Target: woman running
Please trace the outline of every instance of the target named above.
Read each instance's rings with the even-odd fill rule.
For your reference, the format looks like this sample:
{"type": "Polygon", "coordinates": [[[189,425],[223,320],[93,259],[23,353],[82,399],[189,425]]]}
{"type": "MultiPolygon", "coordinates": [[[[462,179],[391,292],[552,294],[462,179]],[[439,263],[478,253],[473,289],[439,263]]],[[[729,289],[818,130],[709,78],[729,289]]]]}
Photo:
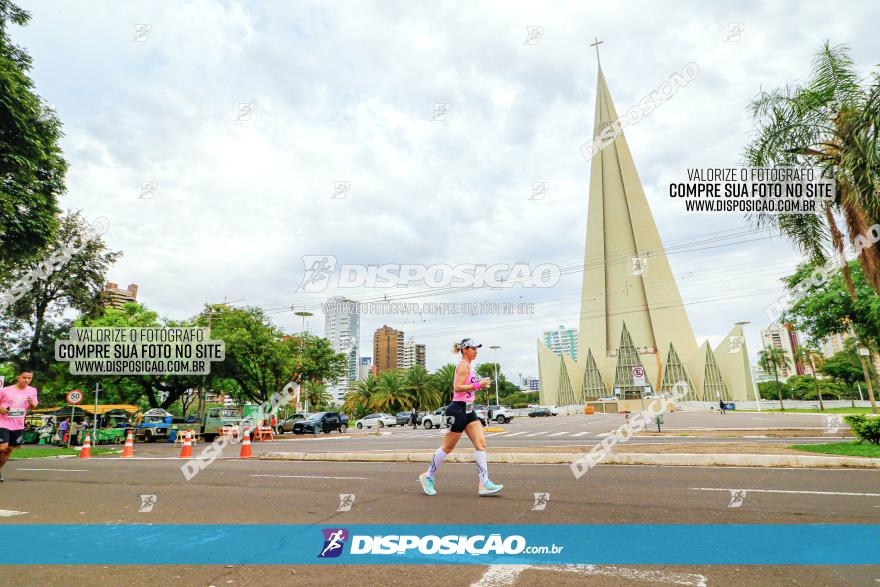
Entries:
{"type": "Polygon", "coordinates": [[[475,392],[489,385],[492,379],[486,377],[482,379],[477,378],[472,362],[477,357],[477,349],[482,346],[468,337],[453,346],[453,353],[461,353],[462,358],[455,371],[453,386],[453,400],[446,408],[446,421],[451,424],[450,430],[445,434],[442,445],[435,453],[428,470],[419,476],[419,480],[425,493],[429,495],[436,495],[434,476],[448,454],[453,451],[463,432],[466,432],[475,449],[475,457],[479,479],[478,495],[489,495],[498,493],[504,485],[497,485],[489,480],[485,448],[486,443],[481,423],[474,410],[475,392]]]}

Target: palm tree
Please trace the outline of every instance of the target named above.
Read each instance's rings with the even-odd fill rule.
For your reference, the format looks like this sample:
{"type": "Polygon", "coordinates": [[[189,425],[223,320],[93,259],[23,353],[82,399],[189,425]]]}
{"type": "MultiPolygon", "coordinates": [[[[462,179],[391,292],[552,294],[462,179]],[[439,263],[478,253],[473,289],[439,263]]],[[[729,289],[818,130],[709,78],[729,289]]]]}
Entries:
{"type": "Polygon", "coordinates": [[[359,418],[365,416],[370,407],[373,403],[374,397],[378,388],[378,381],[371,372],[365,380],[361,380],[354,382],[351,389],[344,397],[343,409],[347,413],[351,414],[353,418],[359,418]]]}
{"type": "Polygon", "coordinates": [[[427,372],[424,366],[417,364],[412,366],[406,371],[405,379],[405,386],[411,397],[412,407],[417,410],[430,409],[436,408],[439,405],[441,396],[431,383],[431,377],[427,372]]]}
{"type": "Polygon", "coordinates": [[[313,380],[308,380],[302,385],[303,393],[303,398],[307,401],[309,406],[315,411],[319,411],[327,407],[333,399],[323,383],[313,380]]]}
{"type": "Polygon", "coordinates": [[[824,405],[818,378],[818,369],[821,367],[824,357],[817,349],[801,346],[799,346],[795,352],[795,362],[809,365],[814,379],[821,412],[824,411],[824,405]]]}
{"type": "MultiPolygon", "coordinates": [[[[832,204],[823,205],[823,216],[808,214],[756,214],[751,218],[756,226],[777,229],[791,240],[813,261],[825,264],[830,245],[838,259],[843,259],[844,248],[843,235],[836,222],[835,212],[843,216],[850,242],[854,244],[857,236],[866,234],[869,227],[880,219],[880,76],[876,72],[864,88],[845,45],[831,47],[827,41],[812,63],[813,67],[806,85],[760,93],[750,105],[753,117],[767,121],[759,126],[757,136],[746,148],[745,159],[749,165],[762,167],[781,166],[818,167],[824,177],[835,178],[836,195],[832,204]]],[[[875,244],[861,249],[859,260],[868,281],[880,295],[880,247],[875,244]]],[[[848,266],[842,262],[844,278],[851,297],[855,300],[856,294],[848,266]]]]}
{"type": "Polygon", "coordinates": [[[449,363],[440,368],[431,375],[431,385],[438,395],[441,403],[448,403],[452,401],[454,377],[456,367],[453,363],[449,363]]]}
{"type": "Polygon", "coordinates": [[[759,352],[759,363],[764,371],[773,371],[781,411],[784,411],[784,405],[778,375],[778,369],[790,366],[788,357],[781,348],[772,347],[768,349],[764,349],[759,352]]]}
{"type": "Polygon", "coordinates": [[[405,379],[402,373],[397,370],[384,372],[379,379],[376,392],[372,398],[371,408],[379,411],[391,413],[398,411],[400,408],[411,407],[412,403],[412,399],[407,393],[405,387],[405,379]]]}

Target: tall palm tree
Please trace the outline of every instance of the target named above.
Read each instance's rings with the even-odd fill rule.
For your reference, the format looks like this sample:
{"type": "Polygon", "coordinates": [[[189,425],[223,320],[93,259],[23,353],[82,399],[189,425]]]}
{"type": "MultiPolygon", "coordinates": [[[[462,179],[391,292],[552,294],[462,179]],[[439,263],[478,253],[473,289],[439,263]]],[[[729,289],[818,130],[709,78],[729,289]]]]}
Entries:
{"type": "Polygon", "coordinates": [[[438,395],[441,403],[448,403],[452,401],[454,380],[456,365],[449,363],[435,371],[431,376],[431,385],[438,395]]]}
{"type": "Polygon", "coordinates": [[[433,409],[439,406],[440,402],[440,394],[431,384],[431,377],[427,372],[424,366],[417,364],[410,367],[406,372],[405,379],[406,377],[405,386],[411,397],[412,407],[417,410],[433,409]]]}
{"type": "Polygon", "coordinates": [[[397,370],[384,372],[379,379],[377,389],[372,399],[371,408],[380,411],[391,413],[397,412],[400,408],[411,407],[412,403],[412,399],[408,394],[405,387],[405,379],[402,373],[397,370]]]}
{"type": "Polygon", "coordinates": [[[366,379],[354,382],[350,391],[344,397],[343,409],[346,413],[351,414],[353,418],[360,418],[364,416],[370,408],[378,388],[378,380],[371,372],[366,379]]]}
{"type": "Polygon", "coordinates": [[[824,405],[818,378],[818,369],[821,368],[824,357],[817,349],[803,346],[799,346],[795,352],[795,361],[802,364],[809,365],[814,379],[821,412],[824,411],[824,405]]]}
{"type": "Polygon", "coordinates": [[[319,411],[328,407],[333,398],[327,390],[325,385],[319,381],[313,380],[308,380],[302,385],[303,393],[303,398],[306,400],[313,411],[319,411]]]}
{"type": "Polygon", "coordinates": [[[772,371],[774,376],[781,411],[784,411],[784,406],[778,374],[778,369],[790,366],[788,357],[781,348],[772,347],[768,349],[764,349],[759,352],[759,363],[764,371],[772,371]]]}
{"type": "MultiPolygon", "coordinates": [[[[751,104],[752,114],[759,122],[757,137],[746,147],[745,160],[751,166],[799,166],[820,168],[824,177],[835,178],[836,195],[832,204],[823,206],[822,215],[802,214],[755,214],[751,219],[756,226],[777,229],[791,240],[813,261],[824,264],[831,249],[839,260],[843,258],[844,238],[834,214],[841,214],[851,243],[880,219],[880,75],[874,73],[866,84],[860,79],[845,45],[832,47],[826,42],[814,60],[810,77],[804,86],[787,87],[760,93],[751,104]]],[[[861,249],[859,260],[868,281],[880,295],[880,246],[876,243],[861,249]]],[[[849,268],[842,262],[842,269],[850,296],[855,300],[856,294],[849,268]]]]}

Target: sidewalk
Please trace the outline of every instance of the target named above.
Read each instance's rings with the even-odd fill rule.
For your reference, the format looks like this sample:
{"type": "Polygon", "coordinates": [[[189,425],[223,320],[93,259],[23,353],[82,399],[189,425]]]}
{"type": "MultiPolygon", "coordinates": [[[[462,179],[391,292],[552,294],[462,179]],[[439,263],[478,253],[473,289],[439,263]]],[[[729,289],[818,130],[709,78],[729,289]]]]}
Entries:
{"type": "MultiPolygon", "coordinates": [[[[839,456],[815,456],[783,447],[776,447],[759,444],[683,444],[617,445],[612,453],[606,456],[604,464],[639,465],[696,466],[798,467],[842,467],[880,469],[880,459],[839,456]]],[[[430,462],[434,450],[418,450],[404,451],[394,449],[382,451],[377,450],[350,452],[271,452],[260,455],[259,460],[319,461],[348,462],[430,462]]],[[[578,447],[502,447],[488,450],[490,462],[513,464],[570,464],[585,453],[578,447]]],[[[467,463],[474,462],[473,450],[460,450],[452,453],[446,458],[447,462],[467,463]]]]}

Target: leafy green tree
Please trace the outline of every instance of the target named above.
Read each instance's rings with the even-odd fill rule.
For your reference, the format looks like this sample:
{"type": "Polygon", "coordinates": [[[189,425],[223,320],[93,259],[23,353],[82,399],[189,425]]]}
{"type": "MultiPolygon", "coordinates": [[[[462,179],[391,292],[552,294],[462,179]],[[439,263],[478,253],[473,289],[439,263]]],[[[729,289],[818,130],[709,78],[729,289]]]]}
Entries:
{"type": "MultiPolygon", "coordinates": [[[[864,78],[856,69],[845,45],[832,47],[826,42],[815,58],[810,76],[804,85],[761,92],[751,105],[752,114],[759,122],[757,137],[746,147],[745,158],[750,165],[763,167],[780,166],[819,167],[824,177],[835,178],[836,194],[833,204],[824,205],[823,215],[803,214],[757,214],[752,217],[756,225],[777,229],[795,243],[811,261],[824,264],[832,249],[840,259],[844,252],[844,237],[835,220],[835,211],[842,215],[851,242],[855,244],[858,235],[865,235],[869,227],[880,220],[880,136],[877,129],[880,118],[880,74],[864,78]]],[[[867,280],[876,293],[880,295],[880,247],[876,243],[861,249],[859,259],[867,280]]],[[[850,296],[856,298],[848,266],[843,266],[844,278],[850,296]]]]}
{"type": "Polygon", "coordinates": [[[780,409],[784,411],[783,397],[779,385],[778,370],[787,367],[791,366],[788,357],[781,348],[770,347],[759,351],[759,363],[766,372],[772,372],[776,383],[778,397],[780,404],[780,409]]]}
{"type": "Polygon", "coordinates": [[[431,378],[423,365],[415,364],[405,371],[405,388],[410,397],[409,403],[411,408],[417,410],[422,411],[434,409],[439,406],[441,396],[438,392],[431,384],[431,378]]]}
{"type": "Polygon", "coordinates": [[[287,336],[267,318],[261,309],[253,307],[235,308],[223,305],[216,305],[208,309],[195,319],[196,325],[208,325],[208,311],[211,311],[212,338],[224,340],[225,346],[225,359],[221,364],[215,363],[212,372],[216,369],[217,375],[234,380],[240,388],[241,400],[259,403],[266,401],[275,393],[279,393],[296,376],[304,383],[312,381],[318,384],[335,383],[344,375],[347,363],[344,355],[333,351],[327,339],[301,334],[295,337],[287,336]]]}
{"type": "Polygon", "coordinates": [[[365,380],[359,380],[354,382],[350,390],[344,397],[343,410],[356,419],[361,418],[367,414],[373,402],[373,398],[378,389],[378,380],[371,372],[365,380]]]}
{"type": "MultiPolygon", "coordinates": [[[[101,237],[92,234],[85,220],[79,212],[73,212],[62,218],[56,245],[59,250],[78,250],[65,262],[47,276],[36,280],[27,292],[7,309],[4,315],[0,317],[0,338],[8,344],[11,338],[3,333],[17,333],[12,337],[18,344],[4,345],[1,351],[7,360],[15,360],[29,364],[35,371],[46,371],[54,358],[54,343],[46,345],[44,329],[59,331],[64,329],[63,316],[74,310],[85,316],[98,316],[102,311],[102,294],[108,269],[119,257],[121,253],[110,251],[101,237]]],[[[39,262],[31,260],[19,264],[12,273],[12,281],[18,281],[24,275],[38,269],[39,262]]]]}
{"type": "Polygon", "coordinates": [[[59,144],[62,136],[61,124],[53,108],[35,93],[34,84],[29,75],[33,63],[26,51],[11,41],[8,31],[8,25],[27,26],[31,15],[9,0],[0,0],[0,114],[0,201],[0,275],[12,270],[19,262],[35,258],[52,243],[59,225],[58,199],[65,191],[65,178],[67,167],[59,144]]]}
{"type": "Polygon", "coordinates": [[[401,370],[394,370],[383,373],[379,378],[377,389],[372,398],[371,408],[382,412],[393,413],[412,406],[412,396],[407,393],[405,376],[401,370]]]}
{"type": "Polygon", "coordinates": [[[849,388],[855,390],[855,385],[863,379],[863,371],[860,360],[857,353],[857,343],[855,339],[849,338],[844,343],[844,349],[831,357],[826,359],[821,367],[820,372],[831,377],[835,380],[843,383],[849,388]]]}
{"type": "Polygon", "coordinates": [[[447,404],[452,401],[453,393],[453,386],[456,364],[449,363],[436,370],[431,376],[431,384],[434,390],[438,393],[442,404],[447,404]]]}
{"type": "Polygon", "coordinates": [[[302,399],[308,402],[309,407],[309,411],[314,412],[327,410],[331,405],[332,399],[331,395],[324,384],[316,380],[306,380],[302,386],[302,399]]]}
{"type": "MultiPolygon", "coordinates": [[[[820,365],[824,358],[822,354],[817,349],[804,346],[799,346],[795,352],[795,362],[804,365],[809,366],[813,375],[817,374],[816,365],[818,362],[820,365]]],[[[820,410],[824,411],[824,405],[818,378],[812,376],[819,402],[820,410]]]]}

